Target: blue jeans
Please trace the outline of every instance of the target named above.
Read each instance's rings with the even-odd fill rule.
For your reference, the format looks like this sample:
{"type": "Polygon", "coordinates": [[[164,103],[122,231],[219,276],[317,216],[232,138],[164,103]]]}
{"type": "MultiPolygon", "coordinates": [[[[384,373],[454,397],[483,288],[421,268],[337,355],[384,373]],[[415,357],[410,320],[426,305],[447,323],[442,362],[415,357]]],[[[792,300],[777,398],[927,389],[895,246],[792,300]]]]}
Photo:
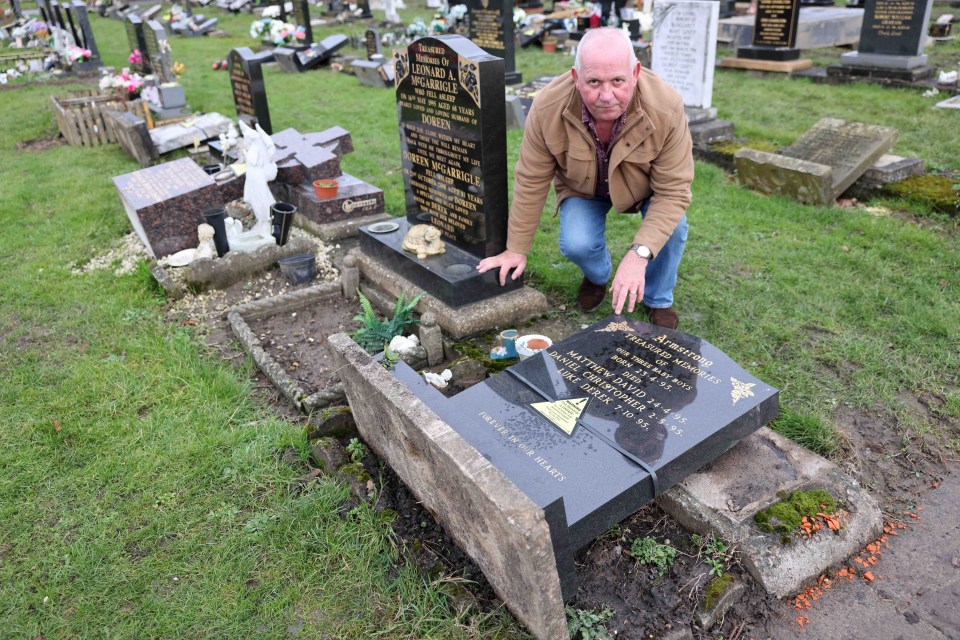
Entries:
{"type": "MultiPolygon", "coordinates": [[[[612,270],[611,256],[605,239],[606,217],[613,205],[609,198],[591,198],[569,197],[561,203],[559,212],[560,218],[559,247],[562,254],[580,268],[588,280],[595,284],[606,284],[610,278],[612,270]]],[[[673,292],[688,233],[687,219],[685,215],[670,238],[653,260],[648,263],[645,276],[644,304],[650,308],[667,308],[673,306],[673,292]]],[[[650,203],[649,197],[641,206],[641,215],[645,216],[650,203]]]]}

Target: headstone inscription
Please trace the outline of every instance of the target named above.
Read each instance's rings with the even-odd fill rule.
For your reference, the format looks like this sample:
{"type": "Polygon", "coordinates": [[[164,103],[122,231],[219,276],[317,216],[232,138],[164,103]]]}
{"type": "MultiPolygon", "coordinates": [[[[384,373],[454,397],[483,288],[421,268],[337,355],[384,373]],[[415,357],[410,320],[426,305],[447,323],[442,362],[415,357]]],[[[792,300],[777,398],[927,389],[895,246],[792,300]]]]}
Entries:
{"type": "Polygon", "coordinates": [[[719,14],[719,3],[711,0],[660,0],[654,5],[652,64],[652,70],[662,78],[682,96],[686,106],[708,109],[712,106],[712,90],[716,52],[716,42],[719,14]]]}
{"type": "Polygon", "coordinates": [[[361,228],[361,249],[451,307],[458,307],[522,287],[522,281],[508,279],[507,287],[500,287],[496,272],[476,273],[476,266],[482,258],[498,254],[505,248],[507,215],[505,95],[503,61],[458,34],[421,38],[393,53],[407,216],[397,231],[380,234],[361,228]],[[417,224],[429,224],[439,230],[446,245],[446,253],[421,259],[401,249],[406,232],[417,224]]]}
{"type": "Polygon", "coordinates": [[[505,83],[509,85],[522,82],[522,74],[515,69],[515,56],[516,40],[514,34],[513,12],[514,4],[512,0],[467,0],[469,22],[469,39],[490,54],[504,59],[505,75],[505,83]]]}
{"type": "Polygon", "coordinates": [[[144,33],[147,56],[151,63],[158,83],[162,84],[174,82],[175,78],[169,44],[164,27],[158,22],[154,20],[149,20],[146,25],[144,33]]]}
{"type": "Polygon", "coordinates": [[[126,15],[125,24],[128,42],[128,46],[131,51],[136,50],[140,52],[141,63],[135,66],[140,73],[145,74],[149,74],[153,72],[148,53],[145,34],[144,25],[142,19],[134,13],[126,15]]]}
{"type": "Polygon", "coordinates": [[[451,398],[446,398],[406,365],[397,365],[395,373],[422,401],[547,513],[557,560],[565,597],[576,589],[572,555],[617,523],[776,417],[778,410],[778,391],[749,374],[718,348],[697,337],[617,316],[611,316],[451,398]]]}
{"type": "Polygon", "coordinates": [[[251,127],[258,123],[269,135],[272,129],[261,64],[263,57],[256,54],[248,47],[241,47],[231,50],[229,57],[229,71],[233,97],[238,117],[251,127]]]}
{"type": "Polygon", "coordinates": [[[313,44],[313,36],[312,27],[310,23],[310,17],[309,4],[308,0],[294,0],[293,5],[293,14],[296,25],[302,27],[305,33],[305,38],[301,44],[305,46],[309,46],[313,44]]]}
{"type": "Polygon", "coordinates": [[[737,57],[779,61],[798,60],[801,51],[796,48],[796,39],[800,13],[799,0],[758,0],[755,16],[752,45],[737,48],[737,57]]]}
{"type": "Polygon", "coordinates": [[[857,51],[841,54],[841,65],[875,67],[895,69],[913,69],[925,65],[928,57],[923,52],[933,0],[873,0],[867,2],[857,51]]]}
{"type": "Polygon", "coordinates": [[[766,193],[782,193],[809,204],[830,205],[896,143],[898,134],[895,129],[845,121],[832,118],[823,118],[779,155],[745,148],[734,154],[739,183],[766,193]]]}
{"type": "Polygon", "coordinates": [[[133,227],[152,257],[159,258],[197,245],[198,241],[196,227],[204,221],[202,214],[204,210],[223,205],[219,188],[211,176],[207,175],[199,165],[189,157],[176,160],[112,178],[133,227]]]}

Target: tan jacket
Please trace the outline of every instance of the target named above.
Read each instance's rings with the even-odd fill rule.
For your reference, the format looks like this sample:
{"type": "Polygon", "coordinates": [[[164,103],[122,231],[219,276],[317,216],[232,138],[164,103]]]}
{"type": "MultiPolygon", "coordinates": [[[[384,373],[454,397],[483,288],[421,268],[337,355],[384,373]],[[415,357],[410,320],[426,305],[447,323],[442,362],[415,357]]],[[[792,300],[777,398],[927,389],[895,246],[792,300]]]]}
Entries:
{"type": "MultiPolygon", "coordinates": [[[[643,68],[623,127],[611,151],[609,161],[609,190],[614,209],[621,213],[635,213],[644,199],[655,193],[645,219],[634,237],[634,242],[649,247],[655,256],[671,235],[691,202],[691,185],[694,175],[691,139],[680,95],[652,72],[643,68]]],[[[595,193],[597,166],[594,138],[581,119],[581,98],[571,74],[567,73],[554,80],[536,96],[527,119],[515,176],[512,209],[509,217],[507,249],[524,255],[530,251],[551,182],[555,184],[558,204],[570,196],[593,197],[595,193]]]]}

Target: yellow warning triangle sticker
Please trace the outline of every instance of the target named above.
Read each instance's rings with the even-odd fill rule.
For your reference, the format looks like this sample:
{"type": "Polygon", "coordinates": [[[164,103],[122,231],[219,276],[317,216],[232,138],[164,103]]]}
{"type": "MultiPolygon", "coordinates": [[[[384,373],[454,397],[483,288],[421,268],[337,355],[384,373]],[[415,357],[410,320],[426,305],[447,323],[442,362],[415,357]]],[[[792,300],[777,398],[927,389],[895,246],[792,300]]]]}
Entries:
{"type": "Polygon", "coordinates": [[[588,401],[588,398],[580,398],[578,399],[568,399],[551,402],[532,403],[531,406],[568,435],[571,435],[588,401]]]}

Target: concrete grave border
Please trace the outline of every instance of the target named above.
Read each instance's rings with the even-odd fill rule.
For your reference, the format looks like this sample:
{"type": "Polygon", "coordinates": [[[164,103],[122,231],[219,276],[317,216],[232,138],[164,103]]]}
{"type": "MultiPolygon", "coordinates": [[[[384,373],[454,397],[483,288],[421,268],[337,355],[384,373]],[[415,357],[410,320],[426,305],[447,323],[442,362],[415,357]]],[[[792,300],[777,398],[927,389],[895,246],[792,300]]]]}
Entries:
{"type": "Polygon", "coordinates": [[[344,334],[335,334],[329,338],[338,371],[362,438],[380,458],[384,459],[458,544],[476,562],[499,597],[536,638],[542,640],[568,638],[563,599],[550,530],[544,511],[419,399],[411,390],[344,334]]]}
{"type": "Polygon", "coordinates": [[[282,313],[295,311],[319,303],[328,298],[342,295],[339,281],[325,283],[237,306],[228,313],[227,319],[235,335],[258,368],[283,395],[293,407],[305,413],[310,413],[315,410],[346,399],[343,386],[340,382],[309,395],[263,348],[259,339],[250,328],[248,322],[261,319],[282,313]]]}

